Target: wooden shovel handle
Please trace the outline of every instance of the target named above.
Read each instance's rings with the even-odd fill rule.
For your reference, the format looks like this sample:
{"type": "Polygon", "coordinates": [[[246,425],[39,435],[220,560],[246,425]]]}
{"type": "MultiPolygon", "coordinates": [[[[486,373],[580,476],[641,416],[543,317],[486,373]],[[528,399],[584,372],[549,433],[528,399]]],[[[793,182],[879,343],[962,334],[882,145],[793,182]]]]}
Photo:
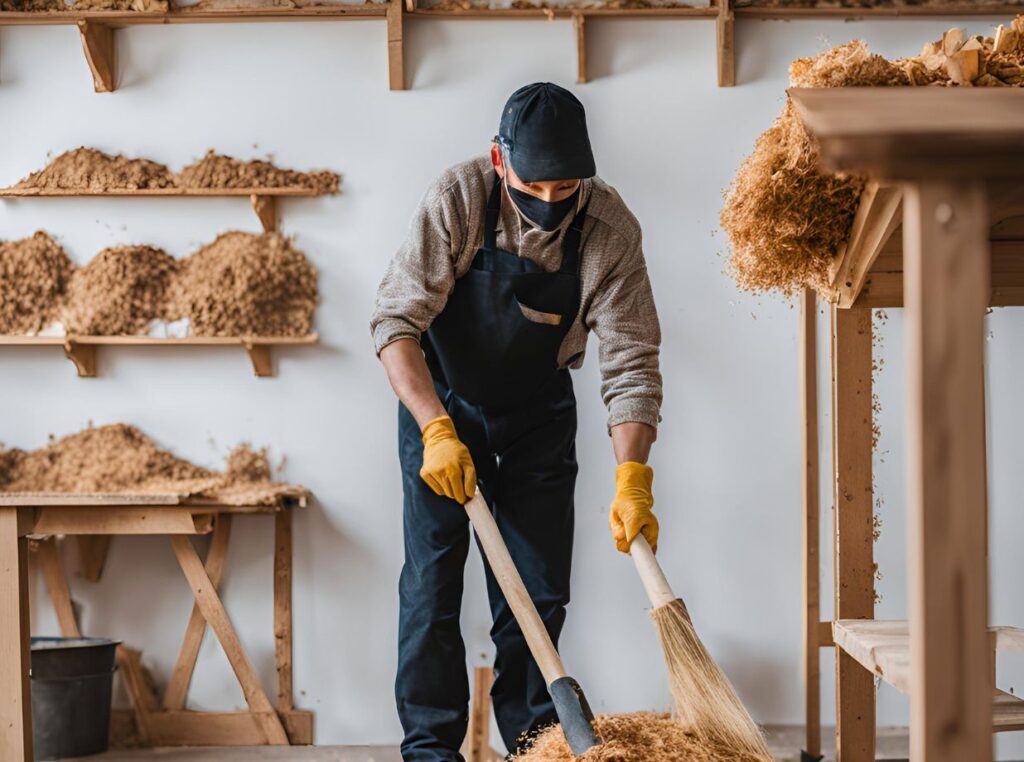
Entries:
{"type": "Polygon", "coordinates": [[[548,685],[567,675],[559,655],[515,566],[489,508],[478,489],[475,496],[468,501],[464,507],[477,534],[492,571],[523,633],[528,646],[548,685]]]}
{"type": "Polygon", "coordinates": [[[656,609],[676,600],[676,596],[656,559],[651,547],[643,535],[639,534],[633,541],[630,548],[630,552],[652,605],[656,609]]]}

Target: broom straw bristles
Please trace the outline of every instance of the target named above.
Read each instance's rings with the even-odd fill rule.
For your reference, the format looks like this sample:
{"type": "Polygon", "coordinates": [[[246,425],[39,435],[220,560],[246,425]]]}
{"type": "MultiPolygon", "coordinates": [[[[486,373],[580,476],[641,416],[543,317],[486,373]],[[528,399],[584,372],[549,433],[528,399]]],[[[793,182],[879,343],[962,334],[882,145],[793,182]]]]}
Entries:
{"type": "Polygon", "coordinates": [[[743,705],[727,677],[711,656],[697,634],[683,602],[677,600],[653,610],[651,616],[656,626],[664,654],[674,703],[674,714],[678,722],[711,747],[724,748],[770,762],[772,758],[760,730],[743,705]]]}

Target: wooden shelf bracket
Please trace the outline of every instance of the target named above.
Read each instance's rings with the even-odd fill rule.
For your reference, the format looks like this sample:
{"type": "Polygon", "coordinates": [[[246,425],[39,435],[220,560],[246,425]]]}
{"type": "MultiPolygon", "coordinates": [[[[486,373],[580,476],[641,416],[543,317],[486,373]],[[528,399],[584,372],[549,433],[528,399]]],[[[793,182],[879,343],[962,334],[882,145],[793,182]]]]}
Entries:
{"type": "Polygon", "coordinates": [[[575,34],[577,55],[577,66],[578,70],[577,83],[584,84],[588,82],[587,56],[586,41],[586,16],[581,13],[575,13],[573,16],[573,22],[575,34]]]}
{"type": "Polygon", "coordinates": [[[85,56],[93,76],[95,92],[113,92],[116,88],[116,50],[113,27],[93,21],[83,19],[78,21],[78,26],[85,56]]]}
{"type": "Polygon", "coordinates": [[[277,200],[275,196],[252,194],[250,197],[251,205],[259,220],[263,228],[264,232],[275,232],[278,228],[278,223],[277,200]]]}
{"type": "Polygon", "coordinates": [[[734,36],[735,16],[732,7],[732,0],[718,0],[718,15],[716,23],[717,35],[717,55],[718,83],[720,87],[731,87],[736,85],[735,62],[735,49],[734,36]]]}
{"type": "Polygon", "coordinates": [[[404,19],[403,0],[389,0],[386,17],[389,77],[389,88],[393,91],[406,89],[405,82],[404,61],[403,26],[404,19]]]}
{"type": "Polygon", "coordinates": [[[270,377],[274,376],[274,371],[271,352],[271,348],[267,345],[263,344],[256,344],[249,340],[245,340],[243,345],[250,358],[253,366],[254,372],[257,377],[270,377]]]}
{"type": "Polygon", "coordinates": [[[70,339],[64,342],[63,347],[65,355],[74,363],[79,377],[88,378],[96,377],[96,345],[90,344],[83,344],[70,339]]]}

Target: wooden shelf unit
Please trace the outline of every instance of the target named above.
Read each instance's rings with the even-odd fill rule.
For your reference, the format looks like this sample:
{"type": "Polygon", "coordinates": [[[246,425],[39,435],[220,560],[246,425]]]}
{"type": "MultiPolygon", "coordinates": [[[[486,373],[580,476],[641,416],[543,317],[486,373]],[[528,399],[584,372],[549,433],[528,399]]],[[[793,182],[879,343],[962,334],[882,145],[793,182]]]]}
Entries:
{"type": "Polygon", "coordinates": [[[862,8],[733,6],[733,0],[712,0],[710,5],[684,5],[649,8],[600,8],[571,6],[546,8],[493,8],[447,9],[418,7],[417,0],[388,0],[363,4],[337,4],[297,8],[267,8],[202,10],[176,9],[165,12],[99,11],[25,12],[0,11],[0,26],[29,25],[78,25],[86,59],[92,72],[96,92],[112,92],[118,86],[114,30],[135,25],[190,23],[229,23],[382,19],[386,21],[390,90],[406,89],[404,66],[404,19],[406,15],[427,19],[569,19],[574,23],[579,84],[588,82],[586,34],[587,20],[602,18],[700,19],[715,20],[718,80],[720,87],[736,84],[734,33],[735,19],[835,19],[850,20],[957,17],[1011,17],[1022,11],[1022,6],[1009,3],[982,6],[967,2],[950,5],[897,6],[862,8]]]}
{"type": "Polygon", "coordinates": [[[288,187],[280,188],[173,188],[96,190],[88,189],[61,189],[9,187],[0,189],[0,199],[49,198],[98,198],[105,197],[128,198],[224,198],[247,197],[265,232],[278,231],[278,198],[313,197],[324,195],[313,189],[288,187]]]}
{"type": "Polygon", "coordinates": [[[815,294],[805,291],[802,302],[800,383],[804,417],[803,583],[807,734],[804,760],[821,758],[819,649],[836,646],[836,745],[842,762],[867,762],[875,759],[875,674],[911,696],[911,731],[916,761],[945,762],[990,758],[991,731],[1024,729],[1024,701],[995,689],[995,650],[1024,650],[1024,631],[997,627],[986,635],[987,539],[983,313],[987,305],[1024,306],[1024,134],[1024,93],[923,88],[849,88],[831,90],[790,90],[804,122],[819,144],[827,171],[870,172],[875,178],[863,192],[847,244],[837,255],[830,273],[832,439],[832,549],[835,622],[820,621],[817,403],[815,294]],[[912,623],[875,622],[872,374],[873,369],[872,308],[904,308],[904,288],[907,292],[908,451],[908,523],[912,623]]]}
{"type": "Polygon", "coordinates": [[[255,375],[259,377],[271,377],[275,375],[272,353],[273,348],[285,346],[307,346],[317,344],[320,339],[316,333],[305,336],[245,336],[233,337],[211,336],[168,337],[134,336],[71,336],[61,337],[0,335],[0,347],[53,346],[62,348],[66,356],[74,363],[79,377],[93,377],[97,375],[96,356],[98,347],[130,346],[139,347],[214,347],[235,346],[244,348],[250,358],[255,375]]]}
{"type": "MultiPolygon", "coordinates": [[[[907,621],[891,620],[840,620],[832,622],[832,635],[835,645],[866,669],[905,695],[909,695],[911,690],[910,632],[907,621]]],[[[1024,730],[1024,699],[996,688],[993,700],[993,732],[1004,732],[1024,730]]],[[[1012,627],[990,627],[989,635],[992,646],[993,669],[997,651],[1024,653],[1024,630],[1012,627]]]]}
{"type": "MultiPolygon", "coordinates": [[[[293,695],[292,512],[307,505],[308,492],[298,487],[278,496],[270,505],[228,505],[215,500],[151,494],[0,493],[0,542],[16,561],[0,568],[0,590],[18,597],[17,615],[4,618],[4,647],[28,653],[28,555],[33,550],[63,637],[80,637],[78,617],[57,541],[57,534],[83,541],[105,540],[101,550],[104,558],[112,536],[162,535],[168,539],[194,598],[178,656],[161,697],[137,650],[121,644],[117,651],[118,670],[132,704],[130,710],[116,710],[112,719],[112,735],[116,744],[127,740],[145,746],[208,746],[307,745],[313,743],[313,712],[295,708],[293,695]],[[226,565],[232,524],[249,516],[273,516],[274,524],[273,584],[273,635],[277,685],[276,701],[271,702],[234,628],[218,591],[226,565]],[[222,647],[246,699],[246,711],[196,711],[187,709],[188,694],[207,624],[222,647]],[[205,559],[201,559],[190,536],[210,535],[210,544],[205,559]]],[[[0,742],[4,760],[32,760],[31,714],[27,704],[22,711],[8,713],[9,719],[19,718],[17,727],[6,724],[0,742]]],[[[6,671],[0,684],[6,692],[28,680],[27,658],[20,676],[6,671]]]]}

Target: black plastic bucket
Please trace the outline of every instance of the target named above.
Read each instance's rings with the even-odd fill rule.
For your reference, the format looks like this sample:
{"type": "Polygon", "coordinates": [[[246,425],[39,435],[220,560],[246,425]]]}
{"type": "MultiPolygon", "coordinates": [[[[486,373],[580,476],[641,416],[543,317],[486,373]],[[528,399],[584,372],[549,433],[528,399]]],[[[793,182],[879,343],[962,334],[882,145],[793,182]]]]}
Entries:
{"type": "Polygon", "coordinates": [[[31,641],[31,689],[34,755],[35,760],[50,760],[101,753],[107,749],[110,723],[112,682],[116,664],[115,654],[118,641],[94,638],[55,638],[33,637],[31,641]]]}

